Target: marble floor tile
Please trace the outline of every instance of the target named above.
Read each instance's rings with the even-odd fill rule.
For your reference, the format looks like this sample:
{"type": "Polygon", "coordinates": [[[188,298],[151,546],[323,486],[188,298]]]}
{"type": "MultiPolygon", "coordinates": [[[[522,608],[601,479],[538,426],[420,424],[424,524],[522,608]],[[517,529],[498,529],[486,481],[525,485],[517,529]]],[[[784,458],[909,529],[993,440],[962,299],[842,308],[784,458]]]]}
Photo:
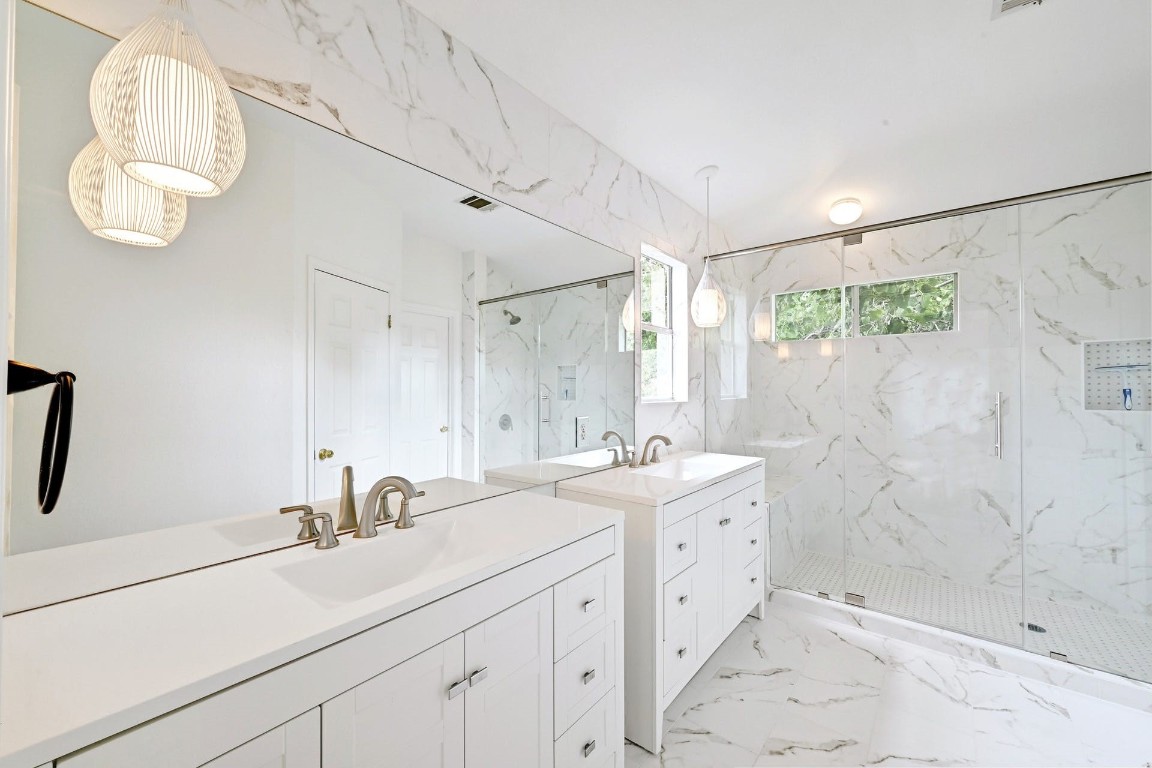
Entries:
{"type": "Polygon", "coordinates": [[[996,766],[1152,766],[1152,714],[994,668],[975,661],[880,634],[796,608],[770,604],[765,620],[745,619],[666,711],[664,748],[658,757],[629,744],[624,757],[628,768],[738,768],[750,766],[955,765],[996,766]]]}

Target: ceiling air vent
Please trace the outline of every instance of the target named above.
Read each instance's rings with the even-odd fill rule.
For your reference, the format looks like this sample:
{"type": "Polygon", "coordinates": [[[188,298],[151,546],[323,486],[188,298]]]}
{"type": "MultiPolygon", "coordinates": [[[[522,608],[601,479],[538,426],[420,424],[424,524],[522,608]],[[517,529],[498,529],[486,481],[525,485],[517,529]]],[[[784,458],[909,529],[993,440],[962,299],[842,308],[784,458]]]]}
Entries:
{"type": "Polygon", "coordinates": [[[1040,5],[1044,0],[994,0],[993,9],[993,19],[1007,13],[1029,5],[1040,5]]]}
{"type": "Polygon", "coordinates": [[[487,211],[499,206],[498,204],[490,200],[475,195],[471,195],[459,201],[461,204],[480,211],[487,211]]]}

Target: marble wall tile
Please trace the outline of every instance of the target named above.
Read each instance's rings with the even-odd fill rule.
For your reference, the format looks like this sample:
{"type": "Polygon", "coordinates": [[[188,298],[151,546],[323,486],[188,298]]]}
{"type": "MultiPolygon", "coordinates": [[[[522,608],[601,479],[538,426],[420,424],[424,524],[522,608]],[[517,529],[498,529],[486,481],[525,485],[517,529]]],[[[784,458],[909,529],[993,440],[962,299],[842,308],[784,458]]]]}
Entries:
{"type": "Polygon", "coordinates": [[[1113,611],[1152,621],[1152,542],[1147,535],[1152,514],[1152,413],[1086,410],[1083,399],[1083,343],[1096,339],[1152,338],[1152,231],[1149,226],[1150,184],[1144,183],[1032,203],[1020,207],[1021,255],[1024,272],[1025,397],[1024,404],[1025,446],[1024,475],[1025,581],[1027,596],[1113,611]]]}

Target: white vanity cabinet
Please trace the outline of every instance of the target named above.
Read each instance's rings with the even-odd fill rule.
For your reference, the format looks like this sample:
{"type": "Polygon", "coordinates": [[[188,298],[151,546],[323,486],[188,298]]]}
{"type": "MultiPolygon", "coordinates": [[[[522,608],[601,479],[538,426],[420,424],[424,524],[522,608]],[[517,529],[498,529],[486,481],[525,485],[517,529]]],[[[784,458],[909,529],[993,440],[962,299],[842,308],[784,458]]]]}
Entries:
{"type": "Polygon", "coordinates": [[[625,616],[624,621],[625,737],[655,754],[660,751],[664,710],[747,614],[763,617],[766,540],[763,463],[760,459],[712,454],[686,454],[682,458],[688,466],[677,468],[677,454],[650,468],[620,468],[558,484],[559,498],[621,509],[625,514],[625,616]],[[717,468],[713,475],[699,468],[706,464],[717,468]]]}
{"type": "Polygon", "coordinates": [[[315,708],[275,729],[244,744],[205,764],[202,768],[313,768],[321,764],[321,714],[319,708],[315,708]]]}
{"type": "MultiPolygon", "coordinates": [[[[623,664],[618,655],[623,645],[623,523],[617,518],[607,526],[580,531],[579,537],[499,570],[480,573],[471,584],[438,595],[384,622],[348,628],[349,634],[229,686],[57,759],[55,768],[319,768],[365,768],[372,766],[500,768],[623,767],[623,664]]],[[[602,513],[585,508],[577,526],[590,525],[602,513]]],[[[528,521],[547,530],[547,522],[528,521]]]]}
{"type": "Polygon", "coordinates": [[[413,768],[456,768],[460,766],[551,765],[553,745],[552,722],[552,591],[547,591],[522,602],[323,704],[323,765],[327,768],[358,768],[362,766],[409,766],[413,768]]]}

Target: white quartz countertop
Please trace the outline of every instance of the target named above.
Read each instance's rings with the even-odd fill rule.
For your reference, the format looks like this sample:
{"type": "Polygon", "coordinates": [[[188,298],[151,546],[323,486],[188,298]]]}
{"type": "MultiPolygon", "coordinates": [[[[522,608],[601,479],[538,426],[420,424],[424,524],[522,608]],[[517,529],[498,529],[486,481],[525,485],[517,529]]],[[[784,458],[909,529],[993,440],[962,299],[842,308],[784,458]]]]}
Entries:
{"type": "Polygon", "coordinates": [[[508,480],[525,484],[547,484],[613,467],[613,453],[605,448],[522,464],[486,469],[484,473],[486,479],[508,480]]]}
{"type": "Polygon", "coordinates": [[[684,451],[663,456],[659,463],[636,468],[620,467],[560,482],[557,488],[651,506],[669,502],[751,469],[764,466],[762,458],[690,451],[684,451]]]}
{"type": "MultiPolygon", "coordinates": [[[[300,526],[295,515],[281,515],[274,509],[259,513],[223,518],[4,557],[2,562],[3,612],[7,615],[276,550],[302,545],[296,538],[300,526]]],[[[510,489],[446,477],[416,483],[425,496],[412,500],[409,507],[414,516],[509,493],[510,489]]],[[[334,523],[338,516],[338,498],[311,503],[315,511],[331,513],[334,523]]],[[[363,493],[356,497],[358,511],[361,507],[368,488],[361,482],[363,493]]]]}
{"type": "Polygon", "coordinates": [[[382,528],[377,538],[364,540],[344,536],[336,550],[299,546],[5,617],[0,660],[0,768],[26,768],[44,763],[332,644],[620,522],[620,512],[521,492],[459,506],[420,518],[413,529],[382,528]],[[342,585],[341,568],[377,561],[393,566],[379,570],[379,588],[363,595],[309,590],[308,585],[342,585]],[[402,571],[407,579],[393,584],[398,556],[413,560],[402,571]],[[419,558],[405,553],[439,551],[441,556],[419,558]],[[454,554],[462,541],[467,554],[454,554]]]}

